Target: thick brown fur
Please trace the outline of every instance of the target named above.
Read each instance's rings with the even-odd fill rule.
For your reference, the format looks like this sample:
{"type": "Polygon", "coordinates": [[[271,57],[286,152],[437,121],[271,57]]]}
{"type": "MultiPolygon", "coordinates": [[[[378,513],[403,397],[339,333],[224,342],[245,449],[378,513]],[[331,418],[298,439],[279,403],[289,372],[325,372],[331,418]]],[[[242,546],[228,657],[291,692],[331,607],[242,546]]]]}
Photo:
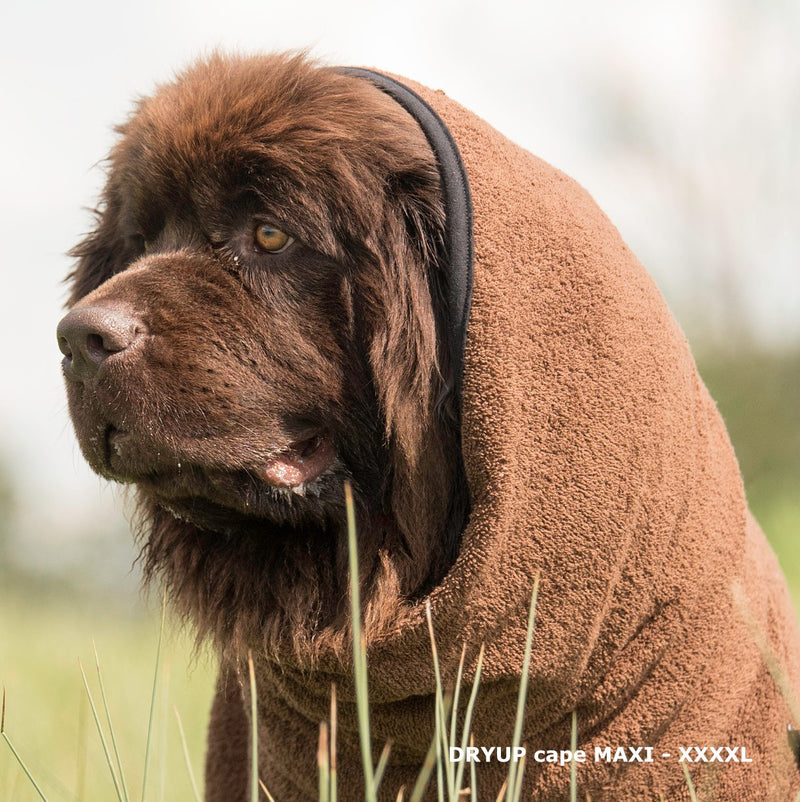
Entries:
{"type": "Polygon", "coordinates": [[[314,65],[301,55],[239,59],[214,54],[137,104],[110,156],[108,178],[93,231],[75,248],[69,305],[74,309],[110,311],[135,321],[136,342],[105,359],[95,375],[77,380],[66,370],[70,409],[85,458],[100,475],[136,485],[145,574],[163,579],[175,605],[223,653],[240,656],[249,648],[285,654],[287,647],[309,665],[320,646],[346,648],[348,636],[344,480],[352,481],[356,499],[364,615],[374,633],[390,627],[399,602],[425,593],[449,569],[468,508],[447,352],[442,338],[446,276],[443,240],[444,214],[435,159],[420,129],[400,107],[367,81],[314,65]],[[330,469],[295,491],[263,481],[262,465],[310,432],[323,434],[336,454],[330,469]],[[291,234],[295,241],[283,254],[260,253],[253,241],[254,228],[265,221],[291,234]]]}

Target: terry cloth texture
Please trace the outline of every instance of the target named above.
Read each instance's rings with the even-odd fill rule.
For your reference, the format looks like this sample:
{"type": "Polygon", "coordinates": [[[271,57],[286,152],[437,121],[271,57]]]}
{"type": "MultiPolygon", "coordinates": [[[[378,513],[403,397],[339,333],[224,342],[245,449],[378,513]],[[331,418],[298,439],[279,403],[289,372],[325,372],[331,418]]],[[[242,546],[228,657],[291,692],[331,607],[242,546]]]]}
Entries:
{"type": "MultiPolygon", "coordinates": [[[[800,777],[787,741],[787,724],[800,725],[785,698],[800,689],[800,650],[794,614],[775,558],[747,509],[738,466],[719,414],[699,377],[685,339],[645,271],[586,192],[567,177],[522,149],[443,94],[401,79],[437,112],[451,132],[467,168],[474,210],[474,282],[463,373],[463,451],[473,507],[457,561],[442,583],[420,604],[398,601],[396,629],[390,635],[367,633],[372,732],[376,760],[387,738],[394,744],[381,799],[394,800],[401,785],[409,792],[432,739],[435,683],[424,602],[430,602],[446,687],[454,682],[462,645],[466,645],[464,683],[472,682],[481,643],[486,651],[473,729],[476,746],[510,746],[522,662],[528,606],[536,575],[541,576],[523,740],[528,749],[523,799],[566,800],[569,792],[569,768],[535,761],[534,750],[569,749],[572,711],[577,713],[579,747],[588,757],[577,769],[580,800],[689,800],[682,765],[688,766],[700,799],[790,801],[800,786],[800,777]],[[680,763],[681,747],[728,747],[753,762],[680,763]],[[653,747],[653,763],[595,761],[596,747],[653,747]]],[[[313,670],[287,658],[279,665],[262,658],[258,665],[260,773],[278,802],[317,799],[316,754],[318,723],[328,718],[331,681],[338,687],[338,775],[341,800],[363,799],[351,664],[331,656],[313,670]]],[[[494,800],[509,766],[497,761],[477,764],[477,789],[480,799],[494,800]]]]}

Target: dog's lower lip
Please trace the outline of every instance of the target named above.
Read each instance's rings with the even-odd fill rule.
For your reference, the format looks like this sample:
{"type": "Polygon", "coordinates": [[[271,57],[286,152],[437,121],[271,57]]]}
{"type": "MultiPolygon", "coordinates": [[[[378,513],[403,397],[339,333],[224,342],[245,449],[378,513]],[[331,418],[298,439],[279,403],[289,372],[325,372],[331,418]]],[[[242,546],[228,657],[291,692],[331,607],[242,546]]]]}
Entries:
{"type": "Polygon", "coordinates": [[[334,463],[336,456],[332,440],[325,432],[318,432],[309,437],[293,442],[286,448],[274,454],[257,472],[262,479],[273,486],[294,488],[316,479],[334,463]]]}

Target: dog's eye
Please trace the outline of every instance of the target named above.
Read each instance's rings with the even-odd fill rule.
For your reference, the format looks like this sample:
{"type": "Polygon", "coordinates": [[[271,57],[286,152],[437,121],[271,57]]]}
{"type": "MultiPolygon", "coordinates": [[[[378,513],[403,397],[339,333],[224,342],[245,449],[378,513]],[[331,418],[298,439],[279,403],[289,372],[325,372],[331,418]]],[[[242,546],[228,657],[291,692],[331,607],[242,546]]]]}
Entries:
{"type": "Polygon", "coordinates": [[[257,244],[262,250],[272,254],[279,253],[286,249],[295,240],[291,236],[269,224],[260,224],[256,227],[255,234],[255,240],[257,244]]]}

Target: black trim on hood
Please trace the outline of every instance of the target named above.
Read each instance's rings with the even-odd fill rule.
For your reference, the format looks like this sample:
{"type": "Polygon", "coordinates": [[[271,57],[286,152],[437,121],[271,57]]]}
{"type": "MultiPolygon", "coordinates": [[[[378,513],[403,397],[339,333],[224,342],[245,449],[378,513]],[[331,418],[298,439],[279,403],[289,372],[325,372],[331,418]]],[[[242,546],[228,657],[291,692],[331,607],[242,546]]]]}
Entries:
{"type": "Polygon", "coordinates": [[[446,214],[445,243],[449,264],[447,287],[447,335],[452,365],[456,408],[461,412],[463,370],[467,328],[472,298],[474,249],[473,234],[473,209],[467,174],[457,146],[448,128],[429,104],[413,91],[396,80],[378,72],[360,68],[341,68],[342,73],[363,78],[370,81],[400,104],[419,124],[433,151],[439,167],[446,214]]]}

